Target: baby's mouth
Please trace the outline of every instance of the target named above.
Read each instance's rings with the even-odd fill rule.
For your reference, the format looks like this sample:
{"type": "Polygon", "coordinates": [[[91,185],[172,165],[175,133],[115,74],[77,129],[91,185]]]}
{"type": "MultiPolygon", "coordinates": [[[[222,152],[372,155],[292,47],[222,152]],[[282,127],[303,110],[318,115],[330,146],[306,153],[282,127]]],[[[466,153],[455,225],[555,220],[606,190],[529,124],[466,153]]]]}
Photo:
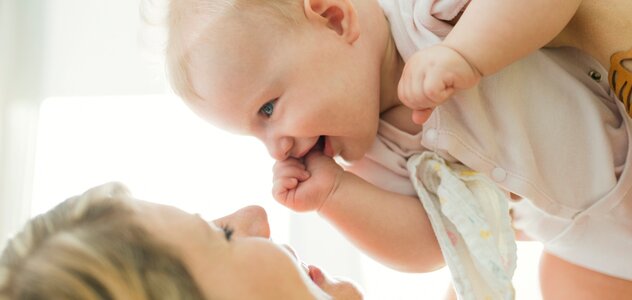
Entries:
{"type": "Polygon", "coordinates": [[[311,149],[307,152],[310,153],[314,151],[318,151],[327,156],[332,157],[334,156],[333,150],[330,143],[332,141],[328,141],[327,136],[322,135],[318,137],[318,139],[311,149]]]}
{"type": "Polygon", "coordinates": [[[323,151],[325,147],[326,137],[324,136],[319,136],[319,137],[316,143],[312,149],[312,150],[323,151]]]}
{"type": "Polygon", "coordinates": [[[316,151],[324,152],[325,146],[326,141],[325,136],[319,136],[318,140],[316,142],[312,147],[306,154],[309,153],[316,151]]]}

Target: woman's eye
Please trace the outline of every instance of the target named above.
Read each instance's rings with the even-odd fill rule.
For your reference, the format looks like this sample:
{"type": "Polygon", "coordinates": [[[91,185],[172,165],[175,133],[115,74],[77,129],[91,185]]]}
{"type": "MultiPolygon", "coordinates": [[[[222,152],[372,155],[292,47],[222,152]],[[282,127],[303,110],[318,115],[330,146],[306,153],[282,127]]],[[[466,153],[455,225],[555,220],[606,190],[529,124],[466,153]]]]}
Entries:
{"type": "Polygon", "coordinates": [[[275,100],[265,103],[260,109],[260,113],[261,113],[268,118],[272,116],[274,110],[275,100]]]}
{"type": "Polygon", "coordinates": [[[221,227],[224,233],[225,237],[227,241],[230,241],[234,231],[231,226],[226,225],[224,225],[221,227]]]}

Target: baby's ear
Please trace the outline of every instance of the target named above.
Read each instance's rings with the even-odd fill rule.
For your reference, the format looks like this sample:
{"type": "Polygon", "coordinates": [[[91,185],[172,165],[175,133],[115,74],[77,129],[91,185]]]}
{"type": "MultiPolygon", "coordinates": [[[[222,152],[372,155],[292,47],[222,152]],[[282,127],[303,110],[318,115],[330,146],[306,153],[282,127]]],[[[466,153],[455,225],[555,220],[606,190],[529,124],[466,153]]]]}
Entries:
{"type": "Polygon", "coordinates": [[[358,20],[355,8],[351,0],[304,0],[304,9],[307,19],[312,22],[315,22],[326,25],[330,29],[334,31],[349,43],[353,43],[358,38],[360,33],[358,20]]]}

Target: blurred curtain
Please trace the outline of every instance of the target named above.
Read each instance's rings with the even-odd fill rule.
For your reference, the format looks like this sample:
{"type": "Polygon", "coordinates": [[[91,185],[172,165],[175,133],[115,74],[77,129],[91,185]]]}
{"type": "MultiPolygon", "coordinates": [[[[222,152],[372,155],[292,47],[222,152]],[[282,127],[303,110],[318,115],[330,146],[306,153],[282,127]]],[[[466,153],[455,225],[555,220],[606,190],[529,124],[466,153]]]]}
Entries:
{"type": "Polygon", "coordinates": [[[140,19],[138,14],[139,0],[0,0],[0,243],[4,242],[8,234],[15,231],[26,220],[30,213],[33,183],[33,170],[39,110],[41,102],[50,97],[77,97],[111,95],[159,94],[165,92],[165,84],[161,69],[152,69],[139,49],[139,35],[140,19]]]}
{"type": "Polygon", "coordinates": [[[18,229],[29,216],[30,206],[33,158],[39,105],[42,99],[42,67],[44,42],[43,38],[44,24],[45,1],[35,0],[0,0],[0,165],[0,245],[4,243],[8,235],[18,229]]]}
{"type": "MultiPolygon", "coordinates": [[[[32,198],[39,198],[32,190],[44,181],[62,185],[70,185],[75,178],[63,178],[61,170],[49,169],[49,177],[34,179],[35,152],[39,111],[42,101],[51,97],[87,99],[109,95],[125,96],[164,94],[167,89],[161,65],[154,69],[145,59],[144,50],[151,51],[156,49],[142,49],[147,41],[138,14],[139,0],[0,0],[0,247],[6,240],[7,236],[16,231],[30,217],[32,198]]],[[[315,215],[292,216],[289,221],[289,242],[294,245],[307,261],[324,267],[333,274],[343,274],[362,283],[362,268],[358,252],[329,225],[315,215]]],[[[72,169],[77,160],[65,158],[69,161],[57,161],[58,166],[72,169]]],[[[90,171],[107,173],[99,169],[90,171]]],[[[51,200],[64,200],[63,196],[51,200]]],[[[76,119],[78,127],[82,121],[76,119]]],[[[61,148],[72,146],[63,144],[61,148]]],[[[52,195],[41,196],[47,199],[52,195]]]]}

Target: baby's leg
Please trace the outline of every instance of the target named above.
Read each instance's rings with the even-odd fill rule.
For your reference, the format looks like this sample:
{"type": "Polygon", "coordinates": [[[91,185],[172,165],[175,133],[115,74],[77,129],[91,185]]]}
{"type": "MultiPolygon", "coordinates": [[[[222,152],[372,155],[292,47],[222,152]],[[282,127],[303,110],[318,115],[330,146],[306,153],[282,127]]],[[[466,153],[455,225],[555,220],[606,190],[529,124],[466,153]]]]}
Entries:
{"type": "Polygon", "coordinates": [[[622,279],[613,277],[572,264],[561,259],[551,254],[544,252],[541,257],[540,264],[540,284],[543,297],[544,300],[555,299],[553,300],[562,299],[585,300],[591,299],[608,300],[630,299],[632,296],[632,281],[622,279]]]}

